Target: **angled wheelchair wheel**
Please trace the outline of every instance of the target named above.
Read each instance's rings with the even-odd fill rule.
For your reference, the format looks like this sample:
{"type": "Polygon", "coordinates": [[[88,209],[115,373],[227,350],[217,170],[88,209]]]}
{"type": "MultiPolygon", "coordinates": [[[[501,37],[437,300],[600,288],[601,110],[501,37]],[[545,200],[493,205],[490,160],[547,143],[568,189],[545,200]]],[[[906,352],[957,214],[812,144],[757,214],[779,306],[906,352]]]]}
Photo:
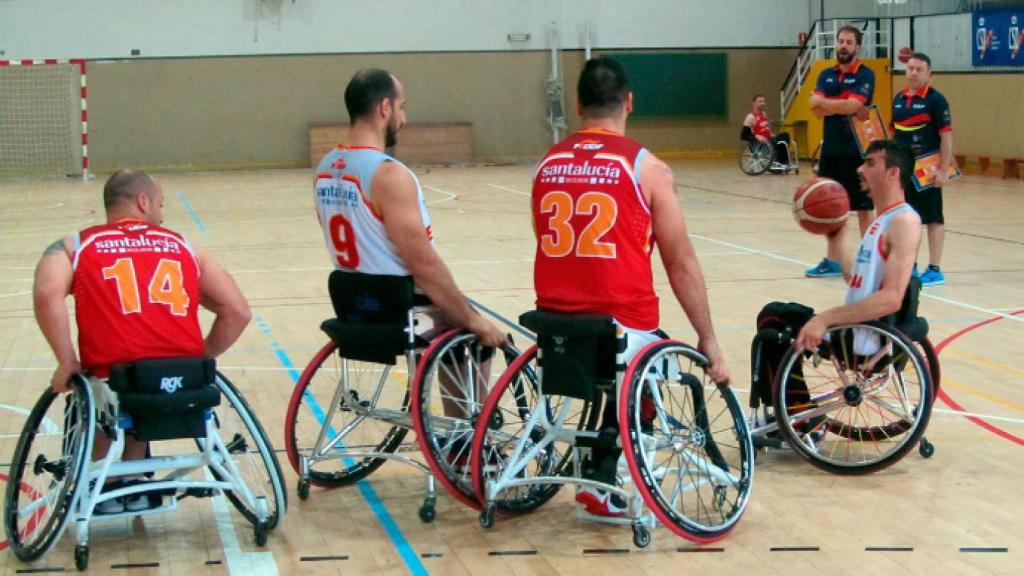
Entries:
{"type": "MultiPolygon", "coordinates": [[[[222,404],[214,409],[220,437],[232,458],[234,466],[252,497],[225,490],[225,494],[239,512],[254,526],[262,526],[267,530],[273,529],[286,514],[287,500],[282,471],[271,442],[251,408],[233,384],[218,372],[216,384],[222,395],[222,404]]],[[[211,468],[212,475],[219,480],[223,479],[217,471],[211,468]]]]}
{"type": "Polygon", "coordinates": [[[623,453],[636,486],[647,505],[664,525],[680,536],[696,542],[710,542],[725,536],[736,524],[744,512],[752,490],[754,453],[746,420],[733,390],[727,385],[715,385],[706,374],[707,359],[693,348],[675,341],[663,340],[649,345],[637,354],[625,373],[618,407],[623,453]]]}
{"type": "Polygon", "coordinates": [[[814,352],[790,349],[781,361],[775,399],[776,414],[783,415],[779,420],[781,433],[795,451],[819,468],[836,474],[868,474],[885,468],[898,461],[920,441],[929,420],[933,402],[933,385],[929,365],[913,342],[887,325],[872,322],[830,328],[826,333],[827,340],[814,352]]]}
{"type": "Polygon", "coordinates": [[[538,385],[537,347],[533,346],[515,358],[495,384],[482,408],[473,438],[471,461],[473,487],[479,502],[485,505],[493,522],[493,510],[510,515],[521,514],[534,510],[552,498],[562,486],[557,483],[523,483],[501,490],[488,501],[486,490],[487,482],[498,480],[512,467],[507,479],[521,480],[536,477],[557,477],[572,466],[572,444],[563,439],[542,443],[545,433],[556,428],[595,430],[600,417],[599,402],[589,402],[569,397],[540,395],[538,385]]]}
{"type": "Polygon", "coordinates": [[[762,174],[768,169],[772,162],[773,154],[771,145],[754,140],[750,142],[742,141],[739,148],[738,163],[741,170],[747,175],[754,176],[762,174]]]}
{"type": "Polygon", "coordinates": [[[470,451],[475,427],[484,402],[493,384],[519,354],[511,345],[498,350],[481,346],[474,334],[454,329],[433,340],[419,361],[412,387],[412,399],[410,410],[424,460],[430,466],[436,478],[454,498],[475,509],[481,508],[471,482],[470,451]]]}
{"type": "Polygon", "coordinates": [[[54,393],[48,386],[29,414],[13,456],[6,490],[5,530],[10,547],[21,561],[32,561],[44,555],[60,537],[64,530],[82,490],[87,486],[88,463],[95,432],[95,411],[90,387],[85,378],[76,375],[72,380],[73,391],[63,395],[54,393]]]}
{"type": "Polygon", "coordinates": [[[390,416],[404,416],[409,406],[409,375],[402,364],[394,366],[343,359],[339,356],[337,343],[327,342],[307,365],[293,391],[286,414],[285,431],[285,446],[290,464],[303,480],[302,461],[312,459],[307,472],[309,481],[315,485],[327,487],[351,484],[367,476],[387,460],[370,456],[348,456],[345,452],[376,453],[392,453],[398,449],[406,435],[407,429],[367,415],[372,411],[381,414],[384,409],[390,416]],[[347,377],[348,394],[343,394],[342,382],[347,377]]]}

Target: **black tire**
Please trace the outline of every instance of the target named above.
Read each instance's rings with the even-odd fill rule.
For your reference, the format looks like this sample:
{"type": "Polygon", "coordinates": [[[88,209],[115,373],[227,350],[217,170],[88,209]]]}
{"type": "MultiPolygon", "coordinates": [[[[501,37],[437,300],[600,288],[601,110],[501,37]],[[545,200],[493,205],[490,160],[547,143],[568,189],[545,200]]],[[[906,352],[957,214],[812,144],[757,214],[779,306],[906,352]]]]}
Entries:
{"type": "MultiPolygon", "coordinates": [[[[492,504],[498,512],[509,515],[523,514],[536,509],[554,497],[562,486],[558,483],[515,486],[503,491],[492,501],[486,501],[485,482],[501,473],[525,428],[526,421],[535,411],[539,401],[536,356],[537,348],[533,346],[516,358],[494,386],[480,414],[473,440],[471,463],[474,489],[481,502],[487,507],[492,504]]],[[[569,428],[595,430],[600,416],[600,402],[590,402],[562,396],[545,396],[548,402],[546,416],[548,423],[566,402],[570,403],[564,425],[569,428]]],[[[525,475],[550,477],[559,476],[571,466],[572,444],[561,442],[538,454],[524,470],[525,475]]],[[[539,440],[537,429],[532,440],[539,440]]]]}
{"type": "Polygon", "coordinates": [[[750,176],[756,176],[762,174],[767,171],[772,162],[773,154],[771,145],[760,142],[755,140],[750,142],[742,141],[739,147],[738,163],[741,171],[750,176]]]}
{"type": "Polygon", "coordinates": [[[93,398],[87,381],[82,376],[74,376],[71,381],[72,391],[64,395],[57,394],[47,387],[29,414],[12,458],[5,498],[5,531],[11,548],[21,561],[33,561],[44,555],[61,536],[72,513],[71,507],[78,499],[80,492],[86,488],[90,454],[95,432],[95,414],[93,398]]]}
{"type": "Polygon", "coordinates": [[[927,426],[933,403],[931,374],[918,348],[902,334],[879,322],[830,327],[827,338],[815,353],[789,350],[781,361],[775,397],[775,408],[784,438],[795,451],[814,465],[831,473],[852,475],[873,473],[894,464],[918,443],[927,426]],[[875,342],[860,350],[854,348],[854,338],[875,342]],[[903,410],[904,405],[910,407],[909,413],[903,410]]]}
{"type": "Polygon", "coordinates": [[[481,507],[472,484],[470,452],[475,427],[484,402],[494,382],[503,374],[507,367],[520,353],[509,345],[500,350],[480,346],[476,335],[467,332],[451,331],[435,339],[424,352],[418,366],[412,388],[413,398],[410,411],[423,458],[433,472],[438,482],[457,500],[477,510],[481,507]]]}
{"type": "Polygon", "coordinates": [[[745,416],[733,391],[727,384],[715,385],[706,374],[707,359],[695,349],[676,341],[662,340],[648,345],[635,356],[625,374],[618,408],[624,456],[636,488],[655,516],[676,534],[693,541],[704,543],[719,539],[733,529],[745,510],[753,487],[754,451],[745,416]]]}
{"type": "MultiPolygon", "coordinates": [[[[337,352],[338,345],[329,341],[308,364],[294,389],[286,415],[285,430],[286,451],[292,468],[301,475],[300,458],[312,454],[321,430],[327,424],[325,441],[329,442],[338,436],[338,431],[354,423],[354,427],[346,437],[345,447],[381,453],[391,453],[398,449],[407,434],[408,429],[358,415],[345,405],[350,399],[341,399],[331,418],[331,422],[325,422],[341,383],[343,362],[337,352]]],[[[384,458],[363,457],[357,460],[342,454],[335,458],[315,463],[307,473],[312,484],[324,487],[342,486],[354,483],[370,474],[386,462],[384,458]]],[[[358,402],[369,402],[384,370],[392,367],[379,364],[349,360],[350,388],[358,402]]],[[[400,383],[391,383],[383,388],[384,399],[379,404],[391,409],[407,411],[410,400],[408,388],[400,383]]]]}
{"type": "MultiPolygon", "coordinates": [[[[271,443],[253,411],[234,385],[218,371],[216,384],[222,395],[222,402],[214,411],[221,439],[232,456],[235,466],[256,502],[251,506],[243,496],[232,491],[224,492],[237,510],[254,526],[264,525],[265,530],[273,530],[286,514],[287,504],[287,493],[284,483],[282,471],[271,443]],[[265,502],[265,510],[261,510],[259,503],[261,499],[265,502]]],[[[216,470],[210,467],[211,474],[216,478],[222,480],[216,470]]]]}

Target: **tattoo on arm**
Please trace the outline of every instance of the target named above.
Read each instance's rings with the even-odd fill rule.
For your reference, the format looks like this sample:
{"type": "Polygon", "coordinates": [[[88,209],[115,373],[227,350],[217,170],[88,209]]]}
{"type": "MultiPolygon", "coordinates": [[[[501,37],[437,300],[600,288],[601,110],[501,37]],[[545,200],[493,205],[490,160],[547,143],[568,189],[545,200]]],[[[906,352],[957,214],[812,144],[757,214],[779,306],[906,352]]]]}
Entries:
{"type": "Polygon", "coordinates": [[[52,243],[44,250],[43,257],[49,256],[62,253],[67,253],[66,244],[66,238],[60,238],[52,243]]]}

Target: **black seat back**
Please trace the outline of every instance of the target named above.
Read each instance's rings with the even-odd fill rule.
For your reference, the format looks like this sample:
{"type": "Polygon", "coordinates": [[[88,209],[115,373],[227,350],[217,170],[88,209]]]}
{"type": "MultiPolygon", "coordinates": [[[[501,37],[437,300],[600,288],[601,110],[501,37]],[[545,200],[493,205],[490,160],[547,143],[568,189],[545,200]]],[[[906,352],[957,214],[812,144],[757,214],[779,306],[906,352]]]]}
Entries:
{"type": "Polygon", "coordinates": [[[216,377],[216,365],[214,359],[203,357],[180,357],[176,358],[147,359],[112,366],[107,385],[118,394],[119,409],[131,416],[132,425],[129,431],[140,440],[161,440],[181,438],[205,438],[205,426],[206,410],[220,404],[220,393],[214,382],[216,377]]]}
{"type": "Polygon", "coordinates": [[[914,342],[924,341],[928,333],[929,327],[926,319],[918,315],[919,300],[922,287],[920,279],[912,277],[909,281],[900,309],[896,312],[881,320],[891,325],[903,333],[914,342]]]}
{"type": "Polygon", "coordinates": [[[616,372],[616,352],[618,347],[615,324],[609,316],[562,313],[542,310],[536,310],[522,314],[519,319],[520,324],[538,334],[538,363],[542,371],[541,391],[545,394],[566,396],[591,401],[597,398],[603,389],[614,388],[616,372]]]}
{"type": "Polygon", "coordinates": [[[393,365],[397,357],[405,352],[410,344],[408,314],[414,304],[414,282],[411,276],[374,275],[336,270],[329,275],[328,287],[336,317],[322,323],[321,327],[338,345],[341,356],[349,359],[393,365]]]}

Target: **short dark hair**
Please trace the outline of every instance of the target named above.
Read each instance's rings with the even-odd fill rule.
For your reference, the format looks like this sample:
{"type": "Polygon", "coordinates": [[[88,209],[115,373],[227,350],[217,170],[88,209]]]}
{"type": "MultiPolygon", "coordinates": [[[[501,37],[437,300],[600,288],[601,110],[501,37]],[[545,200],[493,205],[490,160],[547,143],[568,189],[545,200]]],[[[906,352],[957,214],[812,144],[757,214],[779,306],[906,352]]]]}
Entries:
{"type": "Polygon", "coordinates": [[[387,71],[380,69],[364,69],[357,72],[352,78],[346,88],[344,96],[346,106],[351,122],[369,115],[376,106],[384,99],[394,100],[397,95],[397,89],[392,75],[387,71]]]}
{"type": "Polygon", "coordinates": [[[855,37],[856,43],[859,47],[862,43],[863,34],[861,30],[854,26],[850,25],[845,25],[837,30],[836,35],[836,39],[838,40],[840,34],[844,32],[848,32],[852,33],[855,37]]]}
{"type": "Polygon", "coordinates": [[[599,118],[608,116],[618,111],[624,103],[630,90],[630,86],[625,70],[619,62],[607,57],[596,57],[587,61],[579,79],[577,87],[577,95],[583,113],[588,116],[599,118]]]}
{"type": "Polygon", "coordinates": [[[755,101],[759,98],[764,98],[765,96],[764,94],[760,94],[760,93],[754,95],[751,101],[755,101]]]}
{"type": "Polygon", "coordinates": [[[878,152],[884,152],[885,168],[891,168],[895,167],[900,170],[901,178],[910,174],[911,156],[909,148],[905,145],[892,140],[875,140],[869,145],[866,152],[869,155],[878,152]]]}
{"type": "Polygon", "coordinates": [[[122,202],[132,200],[141,193],[150,193],[156,189],[156,183],[150,175],[144,172],[127,169],[120,169],[110,176],[104,186],[103,193],[104,208],[108,210],[122,202]]]}
{"type": "Polygon", "coordinates": [[[929,57],[925,54],[920,52],[916,52],[911,55],[909,59],[914,59],[925,62],[930,70],[931,67],[931,61],[929,57]]]}

